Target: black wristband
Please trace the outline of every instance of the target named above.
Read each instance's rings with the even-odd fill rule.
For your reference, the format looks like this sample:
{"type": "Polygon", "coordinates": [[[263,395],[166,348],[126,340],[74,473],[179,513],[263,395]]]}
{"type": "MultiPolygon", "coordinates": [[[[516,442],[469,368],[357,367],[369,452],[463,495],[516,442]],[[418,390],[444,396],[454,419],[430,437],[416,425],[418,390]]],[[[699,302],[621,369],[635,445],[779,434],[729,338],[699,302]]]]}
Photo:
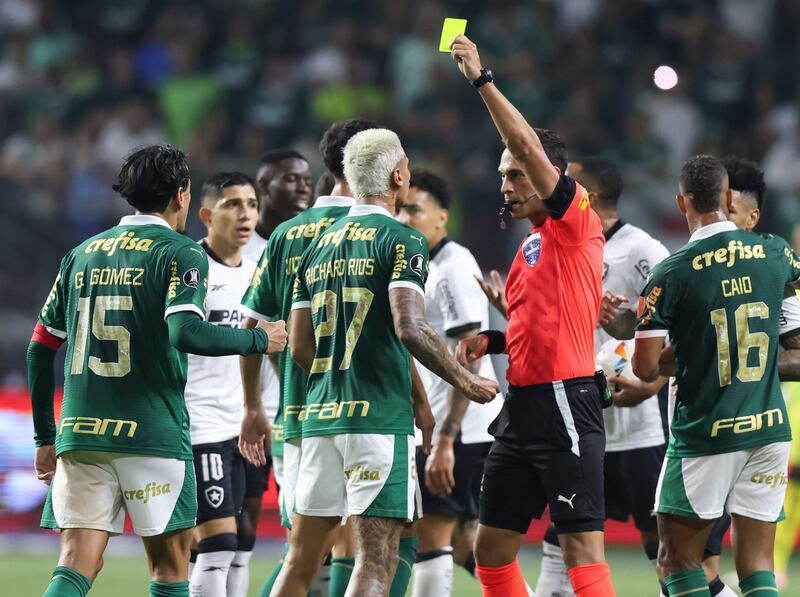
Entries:
{"type": "Polygon", "coordinates": [[[506,340],[505,335],[503,332],[495,330],[483,330],[478,334],[485,335],[488,339],[487,354],[501,354],[505,351],[506,345],[506,340]]]}

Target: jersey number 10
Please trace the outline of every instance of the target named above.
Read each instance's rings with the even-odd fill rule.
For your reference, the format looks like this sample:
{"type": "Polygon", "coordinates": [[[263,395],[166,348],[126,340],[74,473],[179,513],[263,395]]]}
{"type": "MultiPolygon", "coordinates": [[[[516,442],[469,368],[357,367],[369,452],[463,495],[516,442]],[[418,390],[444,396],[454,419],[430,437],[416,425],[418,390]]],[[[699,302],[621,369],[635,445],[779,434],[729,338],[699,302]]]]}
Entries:
{"type": "MultiPolygon", "coordinates": [[[[764,374],[767,364],[769,344],[769,336],[764,332],[749,332],[748,322],[749,318],[769,319],[769,307],[763,302],[741,304],[735,311],[735,321],[738,362],[736,377],[743,382],[751,382],[760,381],[764,374]],[[753,348],[758,348],[758,366],[747,366],[749,351],[753,348]]],[[[727,311],[723,308],[712,310],[710,316],[716,332],[718,355],[718,373],[721,387],[730,385],[732,380],[730,347],[729,343],[727,311]]]]}
{"type": "MultiPolygon", "coordinates": [[[[351,322],[346,332],[345,347],[345,353],[339,368],[341,370],[346,370],[350,367],[353,352],[363,329],[364,322],[374,297],[374,293],[365,288],[343,287],[342,292],[342,301],[356,303],[355,311],[351,322]]],[[[326,290],[313,295],[311,303],[312,314],[323,308],[325,309],[324,320],[317,325],[314,330],[318,348],[320,338],[332,336],[335,331],[338,299],[336,293],[330,290],[326,290]]],[[[333,357],[317,357],[313,361],[310,373],[325,373],[333,368],[333,357]]]]}
{"type": "Polygon", "coordinates": [[[118,345],[118,354],[117,361],[104,362],[100,358],[93,356],[88,357],[88,368],[97,375],[104,377],[123,377],[131,371],[130,348],[130,333],[125,327],[116,325],[106,325],[105,320],[107,311],[131,311],[133,307],[133,299],[129,296],[96,296],[93,313],[91,313],[91,297],[79,298],[77,308],[78,319],[71,364],[71,375],[79,375],[83,373],[86,359],[90,325],[91,320],[91,334],[100,341],[115,341],[118,345]]]}

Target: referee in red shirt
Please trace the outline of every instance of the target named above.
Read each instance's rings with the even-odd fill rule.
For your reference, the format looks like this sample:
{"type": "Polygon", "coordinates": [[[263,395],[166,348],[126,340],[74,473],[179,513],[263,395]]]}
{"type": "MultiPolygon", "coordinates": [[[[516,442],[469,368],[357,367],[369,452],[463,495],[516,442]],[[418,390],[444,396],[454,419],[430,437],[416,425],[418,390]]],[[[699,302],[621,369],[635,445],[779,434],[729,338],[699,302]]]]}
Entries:
{"type": "Polygon", "coordinates": [[[499,165],[506,206],[515,219],[528,218],[534,227],[521,244],[510,269],[506,286],[508,329],[506,333],[487,331],[460,343],[461,361],[475,360],[487,353],[509,353],[508,390],[503,410],[489,429],[495,438],[485,465],[480,504],[480,520],[475,547],[476,567],[485,597],[527,597],[528,593],[516,556],[533,517],[539,518],[549,505],[576,597],[611,597],[615,595],[604,553],[604,527],[605,513],[603,467],[605,439],[602,411],[605,391],[604,379],[595,377],[593,347],[602,289],[604,237],[600,220],[589,204],[587,192],[565,173],[568,155],[564,143],[551,131],[533,128],[493,84],[492,72],[482,68],[476,45],[463,35],[452,43],[452,57],[480,94],[506,146],[499,165]]]}

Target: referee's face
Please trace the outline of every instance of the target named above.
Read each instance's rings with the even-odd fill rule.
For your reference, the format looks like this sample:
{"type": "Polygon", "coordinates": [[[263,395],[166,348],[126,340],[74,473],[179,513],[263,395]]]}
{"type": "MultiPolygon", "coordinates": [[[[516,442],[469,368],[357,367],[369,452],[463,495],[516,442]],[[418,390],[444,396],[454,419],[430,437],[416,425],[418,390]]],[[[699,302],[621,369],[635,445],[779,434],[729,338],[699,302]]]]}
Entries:
{"type": "Polygon", "coordinates": [[[502,180],[501,191],[511,214],[514,219],[530,219],[536,225],[541,224],[546,217],[546,211],[543,203],[534,191],[532,185],[519,164],[506,148],[502,154],[498,170],[502,180]]]}

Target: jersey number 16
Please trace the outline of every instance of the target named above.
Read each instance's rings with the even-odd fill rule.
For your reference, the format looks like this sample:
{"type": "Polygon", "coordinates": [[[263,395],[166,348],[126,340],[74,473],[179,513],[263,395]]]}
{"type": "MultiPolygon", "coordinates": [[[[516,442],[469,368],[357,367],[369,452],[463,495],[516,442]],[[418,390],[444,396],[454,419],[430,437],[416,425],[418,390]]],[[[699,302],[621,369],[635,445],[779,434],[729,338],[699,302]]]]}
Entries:
{"type": "MultiPolygon", "coordinates": [[[[769,345],[769,336],[764,332],[750,332],[747,321],[751,318],[768,319],[769,315],[769,307],[763,302],[741,304],[735,311],[734,315],[736,332],[735,339],[737,344],[738,364],[736,376],[741,382],[751,382],[760,381],[763,377],[767,364],[769,345]],[[747,366],[748,355],[752,348],[758,348],[758,364],[754,366],[747,366]]],[[[711,323],[715,327],[718,353],[718,373],[721,387],[730,385],[732,380],[731,361],[728,328],[728,317],[725,308],[714,309],[710,314],[711,323]]]]}

